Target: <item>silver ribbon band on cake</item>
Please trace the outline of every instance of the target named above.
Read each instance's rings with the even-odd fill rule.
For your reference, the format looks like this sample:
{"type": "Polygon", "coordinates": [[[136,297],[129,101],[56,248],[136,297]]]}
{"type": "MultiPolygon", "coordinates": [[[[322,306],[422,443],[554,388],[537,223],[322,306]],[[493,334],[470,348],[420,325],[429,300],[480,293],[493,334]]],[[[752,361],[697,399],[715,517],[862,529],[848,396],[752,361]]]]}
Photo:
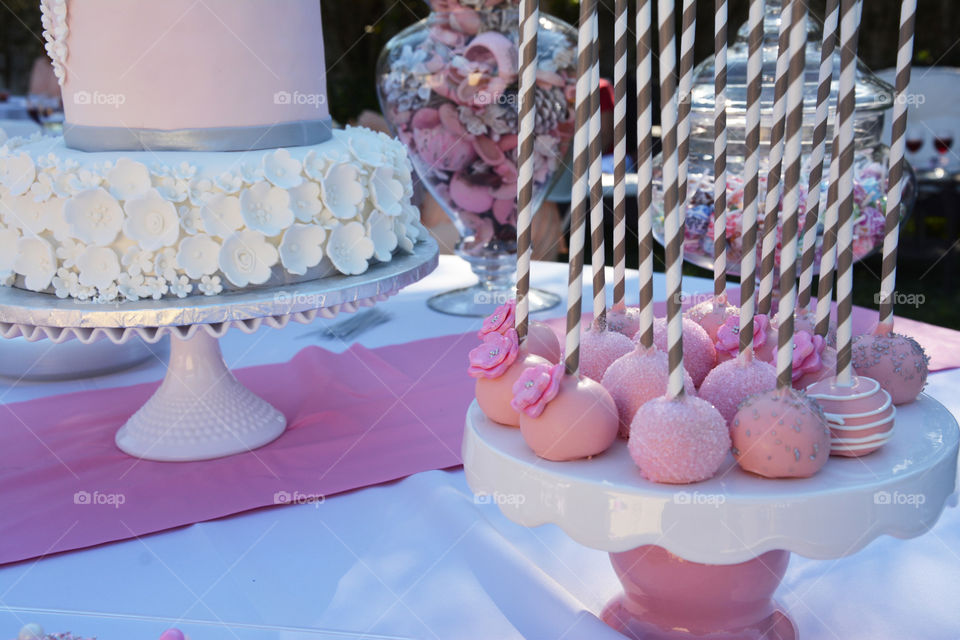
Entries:
{"type": "Polygon", "coordinates": [[[249,151],[273,148],[315,145],[326,141],[332,137],[332,118],[321,120],[308,120],[253,126],[197,128],[173,130],[143,129],[65,124],[63,135],[66,145],[71,148],[89,152],[112,151],[192,151],[209,152],[232,151],[249,151]]]}

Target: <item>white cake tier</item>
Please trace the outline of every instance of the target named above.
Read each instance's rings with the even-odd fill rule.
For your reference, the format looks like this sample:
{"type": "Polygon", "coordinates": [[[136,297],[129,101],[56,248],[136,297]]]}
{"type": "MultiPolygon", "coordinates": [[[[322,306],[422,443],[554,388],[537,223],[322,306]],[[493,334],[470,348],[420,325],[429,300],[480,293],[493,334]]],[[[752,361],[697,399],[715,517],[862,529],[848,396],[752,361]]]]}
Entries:
{"type": "Polygon", "coordinates": [[[61,138],[17,138],[0,147],[0,284],[79,299],[106,302],[203,294],[312,279],[338,272],[349,275],[364,273],[371,263],[390,261],[395,251],[409,251],[427,233],[412,202],[412,175],[404,147],[392,138],[361,128],[349,128],[318,145],[248,152],[83,152],[67,148],[61,138]]]}

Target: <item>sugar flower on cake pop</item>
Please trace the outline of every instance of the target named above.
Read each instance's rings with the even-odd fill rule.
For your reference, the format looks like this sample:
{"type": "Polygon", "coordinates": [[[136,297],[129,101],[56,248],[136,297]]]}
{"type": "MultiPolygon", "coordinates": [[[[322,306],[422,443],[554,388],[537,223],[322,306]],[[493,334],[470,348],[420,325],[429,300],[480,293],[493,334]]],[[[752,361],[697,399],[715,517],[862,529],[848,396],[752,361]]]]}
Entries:
{"type": "Polygon", "coordinates": [[[292,224],[295,218],[290,205],[290,195],[285,189],[273,186],[267,182],[260,182],[240,194],[241,213],[246,224],[249,229],[260,232],[269,237],[277,236],[292,224]]]}
{"type": "Polygon", "coordinates": [[[282,148],[263,156],[262,163],[264,176],[271,184],[282,189],[290,189],[298,186],[304,181],[301,174],[302,166],[300,161],[292,157],[287,149],[282,148]]]}
{"type": "Polygon", "coordinates": [[[472,378],[497,378],[503,375],[516,359],[519,351],[519,340],[516,330],[511,328],[503,334],[493,332],[484,336],[482,344],[470,351],[468,373],[472,378]]]}
{"type": "Polygon", "coordinates": [[[295,217],[299,222],[310,223],[314,221],[315,216],[322,212],[323,206],[320,200],[320,187],[316,182],[306,181],[298,186],[287,190],[290,196],[290,205],[295,217]]]}
{"type": "Polygon", "coordinates": [[[356,168],[349,164],[338,164],[329,169],[321,182],[321,198],[325,207],[337,218],[343,220],[355,217],[359,212],[365,196],[364,190],[360,182],[360,175],[356,168]]]}
{"type": "Polygon", "coordinates": [[[326,231],[321,227],[314,225],[294,224],[285,231],[279,249],[280,260],[286,270],[293,274],[302,275],[306,274],[307,270],[319,264],[324,255],[322,246],[326,238],[326,231]]]}
{"type": "Polygon", "coordinates": [[[514,327],[515,321],[516,300],[511,299],[496,308],[493,313],[484,320],[478,335],[481,339],[488,334],[493,333],[504,333],[508,330],[514,327]]]}
{"type": "Polygon", "coordinates": [[[82,285],[91,287],[104,288],[114,283],[121,273],[120,263],[116,253],[112,248],[104,247],[88,247],[76,262],[79,272],[79,280],[82,285]]]}
{"type": "Polygon", "coordinates": [[[738,317],[740,311],[728,302],[725,294],[718,297],[714,296],[702,301],[685,311],[684,316],[701,326],[705,330],[712,342],[716,343],[718,338],[718,331],[729,319],[738,317]]]}
{"type": "Polygon", "coordinates": [[[205,230],[212,235],[222,238],[228,237],[235,231],[244,226],[244,221],[240,199],[234,196],[218,194],[206,202],[201,208],[201,215],[205,230]]]}
{"type": "Polygon", "coordinates": [[[143,194],[151,188],[151,178],[148,168],[143,164],[121,156],[108,173],[106,177],[111,195],[120,200],[127,200],[143,194]]]}
{"type": "Polygon", "coordinates": [[[38,292],[46,289],[50,284],[57,270],[57,262],[50,244],[44,239],[37,237],[26,237],[18,239],[16,255],[13,267],[14,271],[24,277],[24,284],[27,289],[38,292]]]}
{"type": "MultiPolygon", "coordinates": [[[[753,327],[754,331],[753,346],[754,357],[766,362],[773,362],[776,349],[776,333],[767,314],[756,314],[754,318],[753,327]]],[[[739,317],[735,316],[727,318],[723,325],[718,328],[715,346],[718,362],[723,362],[735,358],[739,354],[740,328],[739,317]]]]}
{"type": "Polygon", "coordinates": [[[179,216],[174,205],[162,198],[156,190],[151,189],[143,194],[126,201],[124,207],[126,217],[123,223],[123,230],[125,235],[138,243],[141,248],[147,251],[153,251],[175,244],[179,238],[180,232],[179,216]]]}
{"type": "Polygon", "coordinates": [[[514,397],[510,404],[515,410],[533,418],[539,417],[545,409],[548,403],[554,399],[559,392],[561,380],[564,374],[564,367],[561,363],[554,365],[540,365],[526,369],[513,385],[513,391],[514,397]]]}
{"type": "Polygon", "coordinates": [[[235,233],[225,240],[219,254],[218,261],[220,269],[233,285],[240,287],[244,287],[250,284],[262,284],[270,278],[272,272],[271,268],[279,261],[279,255],[276,248],[268,242],[264,236],[256,231],[244,230],[235,233]]]}
{"type": "Polygon", "coordinates": [[[374,254],[374,245],[372,240],[367,237],[364,226],[358,222],[352,222],[332,228],[327,245],[327,256],[338,270],[347,275],[357,275],[365,272],[369,266],[368,261],[374,254]]]}
{"type": "Polygon", "coordinates": [[[797,381],[806,374],[815,373],[823,369],[822,355],[826,346],[825,340],[822,336],[803,331],[796,331],[793,340],[793,353],[792,380],[797,381]]]}
{"type": "Polygon", "coordinates": [[[102,246],[111,244],[123,226],[124,212],[115,198],[101,187],[80,192],[70,198],[64,205],[64,215],[74,237],[87,244],[102,246]]]}

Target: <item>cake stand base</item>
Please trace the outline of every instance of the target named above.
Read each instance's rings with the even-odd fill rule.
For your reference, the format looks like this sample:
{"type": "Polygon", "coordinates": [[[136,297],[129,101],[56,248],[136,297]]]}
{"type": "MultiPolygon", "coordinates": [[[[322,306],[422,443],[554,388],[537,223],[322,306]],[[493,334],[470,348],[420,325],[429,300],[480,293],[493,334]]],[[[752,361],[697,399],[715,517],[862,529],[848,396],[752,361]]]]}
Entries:
{"type": "Polygon", "coordinates": [[[611,627],[630,638],[639,640],[797,640],[797,628],[786,613],[777,606],[772,597],[786,570],[790,554],[786,551],[770,551],[744,563],[725,565],[709,565],[686,561],[657,545],[645,545],[629,551],[610,554],[611,562],[624,588],[624,593],[609,603],[602,614],[602,619],[611,627]]]}
{"type": "Polygon", "coordinates": [[[280,436],[286,427],[285,416],[239,383],[226,366],[221,353],[218,340],[204,331],[197,331],[189,340],[171,336],[170,357],[167,372],[161,386],[116,434],[116,444],[124,452],[135,457],[158,461],[193,461],[211,459],[249,451],[268,443],[280,436]]]}

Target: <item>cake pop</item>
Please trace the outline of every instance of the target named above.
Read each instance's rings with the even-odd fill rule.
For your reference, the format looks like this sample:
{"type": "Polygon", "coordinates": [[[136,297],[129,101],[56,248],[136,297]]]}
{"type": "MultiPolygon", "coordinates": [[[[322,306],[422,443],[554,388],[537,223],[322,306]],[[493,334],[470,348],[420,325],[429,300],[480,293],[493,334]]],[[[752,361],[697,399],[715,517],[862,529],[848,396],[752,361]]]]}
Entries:
{"type": "Polygon", "coordinates": [[[752,473],[769,478],[809,477],[818,472],[827,461],[830,454],[830,432],[822,409],[801,391],[785,387],[750,396],[742,403],[732,422],[730,430],[734,456],[741,468],[752,473]]]}
{"type": "MultiPolygon", "coordinates": [[[[619,416],[620,426],[618,435],[623,438],[628,438],[631,422],[638,409],[647,402],[666,393],[669,370],[667,354],[656,347],[646,348],[638,344],[634,350],[615,361],[607,370],[602,379],[602,384],[608,391],[616,404],[619,416]]],[[[685,394],[695,395],[695,387],[689,373],[684,371],[685,394]]]]}
{"type": "MultiPolygon", "coordinates": [[[[705,330],[693,321],[684,318],[682,322],[683,332],[683,348],[684,364],[694,383],[698,388],[710,371],[716,364],[716,350],[705,330]]],[[[663,351],[667,352],[667,322],[665,318],[659,318],[654,321],[654,344],[663,351]]]]}
{"type": "Polygon", "coordinates": [[[725,295],[712,296],[690,308],[684,313],[684,317],[700,325],[705,331],[714,344],[717,340],[717,331],[730,318],[738,317],[738,308],[728,303],[725,295]]]}
{"type": "Polygon", "coordinates": [[[632,351],[634,347],[631,339],[620,333],[601,327],[595,323],[581,334],[581,347],[580,367],[583,375],[598,382],[602,380],[603,376],[607,369],[614,361],[632,351]]]}
{"type": "MultiPolygon", "coordinates": [[[[763,314],[754,315],[753,328],[753,357],[772,364],[775,357],[777,338],[776,328],[773,327],[768,316],[763,314]]],[[[717,338],[714,344],[716,352],[718,364],[736,358],[739,352],[739,319],[729,317],[717,331],[717,338]]]]}
{"type": "MultiPolygon", "coordinates": [[[[540,356],[553,363],[559,362],[562,358],[562,350],[556,334],[546,323],[533,321],[528,323],[527,335],[523,345],[529,353],[540,356]]],[[[478,332],[478,337],[482,340],[487,335],[494,332],[504,334],[507,330],[515,328],[516,318],[516,300],[510,300],[496,308],[493,313],[485,319],[481,328],[478,332]]]]}
{"type": "Polygon", "coordinates": [[[188,640],[188,637],[180,630],[175,628],[171,628],[163,632],[158,640],[188,640]]]}
{"type": "Polygon", "coordinates": [[[609,393],[593,379],[564,374],[564,364],[552,365],[541,364],[524,370],[514,385],[513,408],[519,412],[521,434],[528,446],[540,457],[554,461],[574,460],[600,454],[609,448],[616,438],[618,426],[617,409],[609,393]]]}
{"type": "Polygon", "coordinates": [[[519,414],[511,406],[513,384],[526,368],[542,364],[549,364],[546,359],[529,353],[519,346],[516,329],[509,328],[504,334],[493,332],[485,335],[482,344],[470,352],[468,374],[476,379],[475,392],[478,404],[487,417],[499,423],[510,426],[519,426],[519,414]]]}
{"type": "Polygon", "coordinates": [[[824,337],[805,331],[796,331],[793,342],[793,355],[792,384],[794,388],[803,390],[811,384],[832,375],[836,365],[836,349],[827,345],[824,337]]]}
{"type": "Polygon", "coordinates": [[[631,456],[645,478],[657,483],[684,484],[709,479],[718,471],[731,445],[730,438],[725,420],[711,404],[699,398],[684,394],[674,399],[664,396],[651,400],[639,408],[631,423],[628,447],[631,456]]]}
{"type": "Polygon", "coordinates": [[[633,338],[639,329],[640,324],[639,309],[635,307],[627,307],[619,308],[615,306],[607,312],[606,320],[608,329],[624,335],[629,338],[633,338]]]}
{"type": "Polygon", "coordinates": [[[853,365],[858,374],[867,376],[876,380],[885,391],[889,393],[895,406],[914,401],[923,388],[927,380],[929,359],[920,345],[911,337],[890,332],[879,332],[854,337],[852,351],[853,365]]]}
{"type": "Polygon", "coordinates": [[[894,423],[896,411],[890,396],[875,379],[860,375],[852,377],[852,386],[839,385],[834,377],[824,379],[808,387],[807,394],[818,402],[825,413],[831,432],[831,455],[854,457],[866,455],[878,449],[890,439],[894,423]]]}
{"type": "Polygon", "coordinates": [[[738,358],[721,363],[708,374],[698,392],[699,397],[713,404],[728,423],[731,423],[741,402],[752,395],[774,389],[776,385],[776,369],[769,363],[742,354],[738,358]]]}

